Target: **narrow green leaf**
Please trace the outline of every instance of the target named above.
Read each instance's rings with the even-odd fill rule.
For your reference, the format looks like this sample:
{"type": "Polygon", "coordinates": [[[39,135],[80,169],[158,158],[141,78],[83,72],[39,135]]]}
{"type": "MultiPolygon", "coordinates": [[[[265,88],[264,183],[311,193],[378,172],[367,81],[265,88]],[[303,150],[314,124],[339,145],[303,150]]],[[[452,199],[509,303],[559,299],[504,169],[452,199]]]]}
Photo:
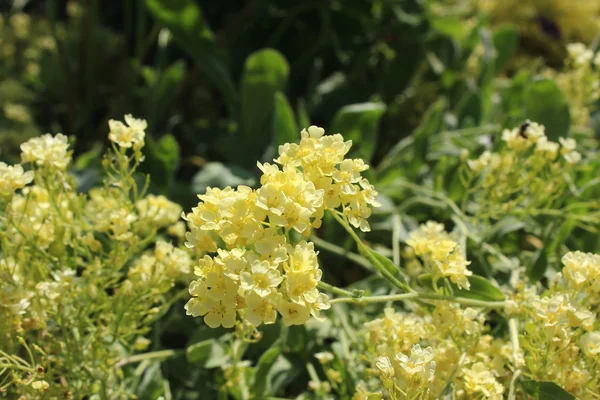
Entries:
{"type": "Polygon", "coordinates": [[[275,95],[275,113],[273,133],[274,132],[275,145],[281,145],[287,143],[293,143],[298,141],[300,137],[300,132],[296,123],[294,113],[284,93],[278,91],[275,95]]]}
{"type": "Polygon", "coordinates": [[[277,344],[268,349],[260,358],[257,366],[253,385],[251,391],[255,398],[264,398],[268,393],[268,382],[267,378],[271,369],[281,352],[281,347],[277,344]]]}
{"type": "Polygon", "coordinates": [[[369,260],[371,260],[371,256],[378,262],[391,274],[395,277],[399,279],[403,283],[407,283],[406,277],[405,277],[403,272],[398,265],[394,264],[394,262],[388,258],[374,250],[364,245],[358,247],[359,253],[369,260]]]}
{"type": "Polygon", "coordinates": [[[370,160],[375,149],[378,132],[379,121],[387,108],[385,104],[372,102],[349,105],[341,108],[335,115],[330,130],[331,133],[341,133],[346,140],[352,140],[353,144],[352,152],[352,156],[364,159],[366,161],[370,160]]]}
{"type": "Polygon", "coordinates": [[[245,165],[253,165],[255,161],[260,155],[261,150],[266,146],[271,138],[272,123],[275,112],[275,96],[277,92],[283,90],[286,84],[289,73],[289,65],[281,53],[272,49],[264,49],[253,53],[246,59],[241,86],[241,113],[242,133],[240,150],[239,155],[245,165]]]}
{"type": "Polygon", "coordinates": [[[305,102],[303,99],[299,99],[297,105],[297,110],[298,124],[301,130],[307,128],[311,125],[310,119],[305,102]]]}
{"type": "Polygon", "coordinates": [[[201,10],[193,0],[145,0],[146,6],[155,19],[170,30],[176,43],[193,57],[199,67],[212,81],[222,94],[230,110],[234,109],[236,94],[235,86],[226,66],[218,54],[213,33],[205,20],[201,10]]]}
{"type": "Polygon", "coordinates": [[[533,396],[537,400],[577,400],[577,398],[569,393],[565,390],[556,384],[552,382],[544,381],[540,381],[528,380],[521,383],[529,395],[533,396]]]}
{"type": "Polygon", "coordinates": [[[547,79],[543,79],[533,82],[527,89],[524,96],[525,117],[532,121],[537,122],[545,126],[548,138],[555,141],[561,136],[566,137],[569,132],[571,118],[568,101],[563,93],[554,81],[547,79]]]}
{"type": "MultiPolygon", "coordinates": [[[[449,281],[449,283],[453,290],[455,296],[480,300],[491,301],[503,301],[505,298],[504,294],[488,280],[486,278],[476,275],[472,275],[467,278],[470,284],[470,290],[461,289],[455,284],[449,281]]],[[[425,287],[433,289],[433,279],[432,274],[428,273],[418,277],[419,282],[425,287]]]]}

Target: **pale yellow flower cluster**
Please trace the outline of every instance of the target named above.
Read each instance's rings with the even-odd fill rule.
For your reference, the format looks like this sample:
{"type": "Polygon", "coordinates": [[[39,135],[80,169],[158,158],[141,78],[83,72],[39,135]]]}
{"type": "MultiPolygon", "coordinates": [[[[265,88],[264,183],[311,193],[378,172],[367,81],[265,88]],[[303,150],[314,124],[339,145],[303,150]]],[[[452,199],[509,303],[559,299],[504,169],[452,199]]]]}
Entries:
{"type": "Polygon", "coordinates": [[[567,46],[567,51],[568,55],[562,69],[558,71],[549,69],[545,71],[546,75],[555,80],[567,98],[569,103],[572,123],[581,126],[588,126],[590,121],[590,115],[597,107],[596,103],[600,98],[600,54],[594,55],[594,50],[582,43],[572,43],[567,46]]]}
{"type": "MultiPolygon", "coordinates": [[[[369,231],[370,227],[366,220],[371,214],[371,206],[376,208],[380,205],[376,199],[377,193],[367,179],[362,177],[361,173],[369,168],[362,159],[344,159],[351,146],[351,141],[344,141],[340,134],[324,136],[324,129],[312,125],[301,133],[302,138],[299,144],[286,144],[279,147],[279,158],[274,160],[285,169],[300,170],[305,180],[312,183],[317,191],[322,191],[323,203],[316,215],[314,226],[319,227],[322,214],[325,209],[334,209],[341,206],[349,221],[354,227],[359,228],[363,231],[369,231]]],[[[267,183],[271,180],[266,178],[267,183]]]]}
{"type": "Polygon", "coordinates": [[[521,339],[525,362],[526,372],[537,379],[544,379],[556,382],[572,394],[582,399],[591,398],[588,393],[597,393],[600,389],[599,370],[597,360],[600,353],[600,330],[598,326],[597,313],[599,305],[597,276],[600,256],[594,254],[578,252],[569,252],[562,259],[564,266],[561,273],[555,277],[549,289],[540,294],[534,289],[523,289],[522,305],[519,312],[525,319],[524,327],[525,333],[521,339]]]}
{"type": "Polygon", "coordinates": [[[502,133],[502,139],[505,144],[503,148],[496,152],[485,151],[476,159],[467,161],[468,168],[474,173],[470,189],[474,195],[473,212],[496,217],[509,212],[517,207],[536,207],[539,203],[549,207],[548,199],[555,200],[567,184],[563,174],[570,171],[572,166],[579,163],[583,156],[576,150],[577,144],[573,138],[559,138],[558,143],[548,139],[543,125],[528,121],[513,129],[505,129],[502,133]]]}
{"type": "Polygon", "coordinates": [[[384,386],[390,393],[391,398],[397,397],[392,393],[396,391],[396,387],[400,388],[403,393],[418,394],[424,398],[430,395],[429,390],[430,383],[434,380],[436,364],[434,360],[434,350],[430,347],[423,349],[418,343],[411,347],[410,356],[400,353],[391,359],[386,356],[382,356],[378,357],[376,364],[381,379],[384,386]]]}
{"type": "Polygon", "coordinates": [[[473,308],[461,308],[454,304],[437,301],[430,313],[418,308],[413,312],[399,312],[387,307],[382,317],[366,323],[364,327],[366,358],[374,359],[373,366],[381,381],[380,386],[371,382],[360,382],[355,399],[367,398],[368,390],[375,391],[383,387],[391,399],[417,398],[422,399],[435,399],[439,397],[449,381],[453,382],[456,394],[468,395],[468,398],[501,399],[504,392],[504,385],[510,378],[509,366],[512,361],[511,345],[506,341],[496,339],[485,333],[485,321],[484,314],[473,308]],[[399,394],[398,388],[409,397],[399,394]],[[423,344],[431,346],[423,349],[423,344]]]}
{"type": "Polygon", "coordinates": [[[2,390],[11,398],[69,397],[78,398],[97,396],[98,390],[93,387],[100,380],[106,383],[105,397],[122,398],[122,370],[114,363],[148,346],[146,335],[154,322],[176,299],[172,289],[178,280],[189,284],[192,268],[191,250],[160,239],[156,233],[177,223],[182,209],[162,196],[148,196],[136,186],[133,177],[142,154],[127,155],[124,151],[109,151],[104,164],[106,176],[101,186],[86,193],[77,193],[74,177],[66,172],[71,157],[66,136],[45,135],[22,144],[23,162],[31,163],[32,171],[26,173],[21,165],[9,166],[0,162],[0,194],[10,196],[0,196],[0,342],[2,365],[2,390]],[[26,363],[19,358],[28,354],[26,363]],[[80,375],[82,367],[88,372],[80,375]],[[27,186],[35,177],[35,184],[27,186]]]}
{"type": "Polygon", "coordinates": [[[150,194],[136,202],[136,206],[140,220],[141,220],[148,224],[147,229],[155,228],[158,229],[168,227],[178,222],[182,212],[181,206],[169,200],[164,195],[154,195],[150,194]]]}
{"type": "Polygon", "coordinates": [[[71,227],[74,221],[74,211],[71,206],[76,197],[76,193],[62,193],[53,199],[50,198],[50,194],[46,188],[35,185],[23,189],[21,194],[15,195],[8,207],[7,211],[20,218],[15,218],[14,225],[7,228],[7,233],[12,234],[15,241],[24,243],[28,241],[34,241],[40,247],[45,249],[55,241],[67,241],[72,231],[60,227],[71,227]]]}
{"type": "Polygon", "coordinates": [[[463,370],[462,372],[464,376],[464,391],[471,397],[481,396],[484,398],[492,400],[503,400],[504,387],[496,379],[493,373],[485,363],[477,362],[470,367],[463,370]]]}
{"type": "Polygon", "coordinates": [[[145,130],[147,128],[147,124],[146,120],[133,118],[131,114],[124,115],[125,124],[120,121],[113,120],[109,120],[109,126],[110,130],[108,139],[115,143],[122,148],[133,148],[134,151],[139,151],[144,146],[145,130]]]}
{"type": "Polygon", "coordinates": [[[43,167],[59,170],[65,170],[71,159],[71,155],[68,149],[68,139],[65,135],[59,134],[52,136],[50,133],[45,135],[31,139],[21,145],[21,158],[23,163],[30,162],[43,167]]]}
{"type": "Polygon", "coordinates": [[[461,288],[469,290],[470,286],[468,278],[473,273],[466,268],[471,263],[466,260],[459,245],[454,241],[450,237],[444,230],[444,225],[429,220],[418,229],[409,233],[410,238],[406,243],[413,248],[416,255],[421,257],[426,262],[426,267],[430,267],[434,280],[441,278],[446,277],[461,288]]]}
{"type": "Polygon", "coordinates": [[[565,254],[562,258],[562,262],[564,266],[562,272],[565,278],[568,280],[569,284],[573,289],[582,290],[594,296],[600,295],[600,255],[576,251],[565,254]]]}
{"type": "Polygon", "coordinates": [[[204,316],[205,322],[212,327],[220,326],[231,327],[235,324],[237,314],[254,325],[274,322],[278,311],[286,325],[304,324],[311,316],[318,318],[320,311],[329,308],[328,297],[316,289],[322,275],[313,244],[302,240],[296,243],[291,240],[294,235],[308,236],[313,228],[319,227],[325,210],[341,207],[351,224],[364,230],[370,229],[365,219],[370,215],[370,206],[378,205],[373,188],[360,174],[368,168],[362,160],[343,159],[352,144],[338,135],[324,136],[323,129],[312,126],[302,132],[301,144],[286,144],[279,147],[279,157],[274,160],[282,166],[266,163],[257,165],[262,172],[261,187],[255,190],[241,184],[235,189],[228,187],[224,189],[208,188],[205,194],[197,196],[202,200],[186,217],[191,231],[186,234],[187,245],[203,252],[218,252],[215,257],[205,256],[194,272],[201,278],[191,284],[190,291],[193,297],[186,306],[187,314],[195,316],[204,316]]]}
{"type": "Polygon", "coordinates": [[[8,165],[4,162],[0,162],[0,195],[12,194],[18,189],[20,189],[31,183],[34,177],[33,171],[24,171],[22,165],[8,165]]]}
{"type": "Polygon", "coordinates": [[[167,291],[174,285],[174,281],[182,275],[191,273],[192,261],[190,256],[187,252],[172,245],[171,243],[160,240],[156,242],[154,252],[143,254],[140,258],[136,260],[128,272],[128,278],[137,285],[147,285],[150,287],[156,287],[160,294],[167,291]]]}

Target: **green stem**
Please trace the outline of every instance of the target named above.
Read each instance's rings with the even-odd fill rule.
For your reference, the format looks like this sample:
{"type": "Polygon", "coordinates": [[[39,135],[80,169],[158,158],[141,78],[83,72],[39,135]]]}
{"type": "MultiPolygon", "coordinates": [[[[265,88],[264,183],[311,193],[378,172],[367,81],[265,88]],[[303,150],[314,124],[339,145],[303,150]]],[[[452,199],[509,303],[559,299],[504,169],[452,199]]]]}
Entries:
{"type": "Polygon", "coordinates": [[[364,267],[369,271],[373,271],[372,265],[368,259],[357,254],[351,252],[341,247],[324,240],[314,235],[309,238],[316,246],[334,254],[340,255],[357,264],[364,267]]]}
{"type": "Polygon", "coordinates": [[[354,231],[349,225],[347,221],[340,216],[337,211],[333,210],[332,214],[334,217],[344,228],[350,235],[356,243],[360,250],[362,250],[367,256],[372,265],[376,267],[379,272],[392,284],[400,289],[405,292],[411,292],[412,289],[392,275],[371,253],[370,249],[364,245],[362,241],[354,231]]]}
{"type": "Polygon", "coordinates": [[[343,296],[356,297],[353,293],[349,291],[329,284],[321,281],[317,283],[320,289],[328,291],[335,294],[343,296]]]}
{"type": "Polygon", "coordinates": [[[469,306],[489,308],[502,308],[506,305],[504,301],[489,301],[466,298],[435,294],[436,293],[414,292],[393,295],[371,296],[367,296],[358,298],[354,297],[346,297],[333,299],[329,302],[332,304],[339,303],[349,303],[364,304],[385,302],[392,301],[401,301],[413,299],[430,300],[440,300],[453,302],[469,306]]]}
{"type": "Polygon", "coordinates": [[[121,360],[115,364],[115,368],[120,368],[125,365],[132,363],[134,363],[152,359],[165,359],[170,358],[182,353],[182,351],[170,350],[162,350],[158,351],[145,353],[134,355],[125,359],[121,360]]]}

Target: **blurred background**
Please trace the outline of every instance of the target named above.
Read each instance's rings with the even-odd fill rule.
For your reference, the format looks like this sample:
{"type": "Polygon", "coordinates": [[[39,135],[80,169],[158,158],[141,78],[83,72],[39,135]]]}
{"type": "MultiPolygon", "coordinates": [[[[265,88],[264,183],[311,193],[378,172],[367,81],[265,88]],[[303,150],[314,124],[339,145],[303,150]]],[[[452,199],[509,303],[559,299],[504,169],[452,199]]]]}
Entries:
{"type": "MultiPolygon", "coordinates": [[[[82,190],[94,184],[101,148],[107,144],[107,121],[129,113],[149,123],[145,168],[153,177],[152,191],[165,194],[187,207],[207,185],[218,186],[256,183],[255,161],[272,158],[278,144],[298,139],[300,129],[315,124],[354,140],[356,153],[376,166],[387,152],[415,130],[433,104],[440,101],[442,120],[433,123],[433,132],[479,126],[501,127],[519,123],[540,99],[523,96],[534,76],[544,69],[562,67],[567,42],[592,43],[598,29],[600,2],[551,0],[496,1],[348,0],[290,2],[285,0],[132,0],[112,1],[90,0],[0,0],[0,160],[15,162],[19,143],[34,135],[63,132],[72,138],[82,190]]],[[[545,95],[556,88],[543,87],[538,89],[545,95]]]]}

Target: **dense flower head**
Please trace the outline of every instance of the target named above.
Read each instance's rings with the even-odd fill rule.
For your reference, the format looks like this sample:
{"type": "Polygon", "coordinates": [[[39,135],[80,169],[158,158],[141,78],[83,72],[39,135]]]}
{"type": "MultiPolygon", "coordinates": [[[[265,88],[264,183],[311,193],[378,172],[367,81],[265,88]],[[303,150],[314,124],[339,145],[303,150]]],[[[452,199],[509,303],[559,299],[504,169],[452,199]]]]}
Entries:
{"type": "Polygon", "coordinates": [[[467,160],[468,174],[471,178],[469,190],[474,198],[470,206],[472,212],[482,216],[490,216],[496,218],[513,210],[531,207],[551,207],[553,203],[559,202],[560,196],[567,186],[567,180],[563,179],[566,173],[572,174],[581,163],[582,155],[577,150],[577,144],[574,138],[559,138],[558,142],[551,141],[546,135],[544,126],[529,120],[512,129],[505,129],[502,133],[503,145],[496,151],[485,150],[478,158],[467,160]]]}
{"type": "Polygon", "coordinates": [[[369,167],[361,160],[344,159],[352,144],[339,134],[325,136],[322,128],[312,126],[302,131],[300,144],[287,144],[280,146],[276,164],[257,163],[261,172],[260,187],[256,190],[242,184],[236,188],[208,188],[204,194],[199,195],[200,203],[185,216],[190,230],[186,234],[186,245],[203,253],[218,253],[214,256],[204,255],[194,272],[200,278],[190,286],[191,299],[186,306],[187,314],[195,316],[203,316],[209,326],[234,326],[237,314],[255,326],[274,322],[278,311],[285,325],[303,324],[312,316],[320,319],[320,312],[329,308],[328,297],[317,289],[322,276],[313,244],[303,239],[292,241],[293,233],[306,238],[313,228],[319,228],[325,211],[340,208],[350,223],[363,230],[370,230],[366,219],[370,214],[370,207],[378,205],[373,187],[360,174],[369,167]]]}
{"type": "Polygon", "coordinates": [[[286,144],[279,147],[279,157],[274,160],[285,169],[300,170],[304,180],[312,183],[317,191],[322,191],[322,205],[317,207],[316,220],[313,224],[318,227],[320,223],[320,218],[325,209],[334,209],[341,206],[349,221],[353,226],[365,231],[371,230],[366,219],[371,215],[371,207],[378,207],[377,193],[367,179],[362,177],[361,173],[369,168],[362,159],[344,159],[353,142],[344,140],[341,134],[329,135],[324,135],[324,129],[315,126],[311,126],[301,132],[301,139],[299,144],[286,144]]]}
{"type": "Polygon", "coordinates": [[[459,245],[454,241],[450,237],[444,230],[444,225],[429,220],[427,223],[423,224],[416,230],[410,232],[407,244],[413,248],[416,255],[422,257],[426,264],[430,266],[435,279],[444,277],[448,277],[450,281],[465,289],[470,289],[470,284],[467,277],[473,274],[466,267],[471,263],[466,260],[459,245]]]}
{"type": "Polygon", "coordinates": [[[120,121],[113,120],[109,120],[109,126],[110,130],[108,139],[115,143],[122,148],[132,148],[136,151],[140,150],[144,145],[145,131],[147,124],[146,120],[133,118],[131,114],[124,115],[125,124],[120,121]]]}
{"type": "Polygon", "coordinates": [[[34,171],[29,171],[25,172],[21,165],[8,165],[4,162],[0,162],[0,195],[3,195],[12,193],[16,190],[24,187],[32,181],[34,177],[34,171]]]}
{"type": "Polygon", "coordinates": [[[65,135],[59,134],[53,136],[50,134],[46,134],[39,137],[33,138],[22,144],[21,145],[21,156],[22,162],[29,162],[34,163],[38,166],[44,166],[49,168],[53,168],[57,170],[65,170],[70,161],[71,157],[68,147],[68,139],[65,135]]]}

